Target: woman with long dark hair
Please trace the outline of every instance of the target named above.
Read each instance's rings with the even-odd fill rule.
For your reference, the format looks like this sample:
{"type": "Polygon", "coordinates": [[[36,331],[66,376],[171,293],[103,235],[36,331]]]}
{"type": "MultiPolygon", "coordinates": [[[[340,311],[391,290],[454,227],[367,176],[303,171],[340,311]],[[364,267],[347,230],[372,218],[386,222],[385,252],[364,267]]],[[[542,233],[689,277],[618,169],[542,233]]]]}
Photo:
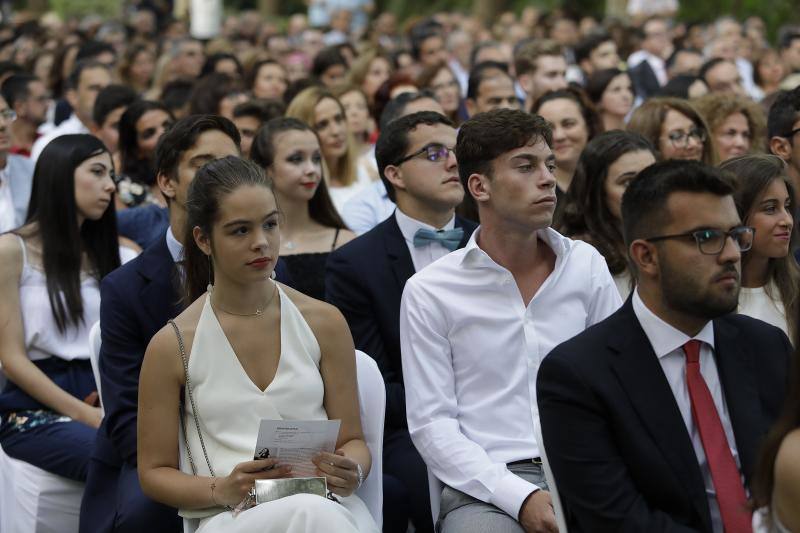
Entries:
{"type": "Polygon", "coordinates": [[[119,124],[119,146],[121,166],[118,184],[119,200],[124,207],[132,207],[144,204],[154,204],[163,205],[163,199],[156,183],[155,162],[155,150],[158,140],[174,121],[173,115],[165,105],[159,102],[144,100],[132,103],[121,116],[119,124]]]}
{"type": "Polygon", "coordinates": [[[324,300],[324,280],[325,268],[330,252],[354,238],[354,234],[347,229],[332,202],[323,173],[322,156],[319,139],[310,126],[300,120],[292,118],[277,118],[268,122],[259,130],[251,149],[251,159],[263,168],[272,181],[275,196],[283,216],[281,227],[281,247],[280,254],[289,270],[295,288],[312,297],[324,300]]]}
{"type": "Polygon", "coordinates": [[[154,336],[147,349],[141,371],[138,424],[138,468],[143,492],[152,499],[180,509],[181,516],[199,519],[198,533],[301,533],[323,531],[376,533],[378,529],[363,502],[353,494],[370,470],[371,458],[361,430],[356,384],[354,349],[346,322],[335,308],[273,281],[271,275],[278,258],[281,237],[279,208],[263,170],[249,161],[231,156],[210,162],[200,169],[188,189],[185,245],[185,299],[192,304],[154,336]],[[260,420],[341,420],[335,453],[321,452],[307,466],[313,475],[324,477],[335,501],[315,495],[295,494],[252,506],[251,492],[257,479],[275,479],[302,475],[272,457],[253,460],[260,420]],[[186,407],[175,420],[183,396],[186,407]],[[184,447],[179,447],[180,425],[183,429],[184,447]]]}
{"type": "Polygon", "coordinates": [[[793,184],[787,173],[787,165],[775,155],[753,154],[732,158],[719,166],[736,177],[735,201],[743,224],[756,228],[752,248],[744,253],[741,260],[741,287],[739,301],[739,313],[757,318],[780,328],[795,341],[797,337],[793,319],[800,311],[800,270],[791,251],[795,233],[794,228],[795,196],[793,184]]]}
{"type": "Polygon", "coordinates": [[[0,237],[0,292],[0,362],[8,382],[0,397],[0,444],[7,455],[69,479],[85,481],[89,458],[102,416],[97,404],[96,386],[90,363],[89,329],[99,318],[99,280],[120,265],[115,218],[113,168],[111,156],[101,141],[94,136],[81,134],[57,137],[45,147],[36,165],[27,221],[23,226],[0,237]]]}
{"type": "Polygon", "coordinates": [[[632,277],[627,264],[627,254],[622,233],[621,200],[627,185],[645,168],[655,162],[655,147],[641,135],[620,130],[613,130],[599,135],[587,144],[579,160],[571,186],[566,196],[561,225],[559,229],[564,235],[590,243],[604,256],[622,297],[626,299],[632,288],[632,277]]]}

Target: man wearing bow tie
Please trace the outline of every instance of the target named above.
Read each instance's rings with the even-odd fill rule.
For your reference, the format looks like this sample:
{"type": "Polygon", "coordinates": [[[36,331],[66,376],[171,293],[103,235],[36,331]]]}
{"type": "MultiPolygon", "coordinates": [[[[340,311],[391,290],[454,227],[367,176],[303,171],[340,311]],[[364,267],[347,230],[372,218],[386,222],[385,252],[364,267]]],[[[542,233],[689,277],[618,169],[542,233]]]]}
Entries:
{"type": "Polygon", "coordinates": [[[400,354],[399,325],[400,300],[405,283],[411,276],[452,251],[465,245],[477,225],[455,216],[455,208],[463,199],[464,191],[459,178],[455,155],[456,131],[448,119],[438,113],[423,111],[392,120],[382,131],[376,146],[376,157],[380,174],[389,196],[397,205],[395,213],[373,229],[335,251],[329,257],[326,274],[326,296],[328,301],[338,307],[348,321],[357,348],[376,359],[384,377],[387,395],[384,448],[384,531],[406,531],[409,517],[418,532],[432,531],[430,506],[425,465],[411,442],[406,423],[405,392],[400,354]]]}
{"type": "Polygon", "coordinates": [[[460,127],[456,149],[462,183],[477,203],[481,224],[464,248],[453,252],[414,275],[405,285],[400,312],[400,336],[410,436],[430,470],[443,484],[439,517],[442,533],[525,532],[558,532],[540,460],[541,447],[537,440],[536,376],[541,362],[552,348],[608,316],[622,303],[603,258],[591,245],[564,237],[550,228],[555,204],[555,163],[550,126],[541,117],[516,110],[496,110],[476,115],[460,127]]]}

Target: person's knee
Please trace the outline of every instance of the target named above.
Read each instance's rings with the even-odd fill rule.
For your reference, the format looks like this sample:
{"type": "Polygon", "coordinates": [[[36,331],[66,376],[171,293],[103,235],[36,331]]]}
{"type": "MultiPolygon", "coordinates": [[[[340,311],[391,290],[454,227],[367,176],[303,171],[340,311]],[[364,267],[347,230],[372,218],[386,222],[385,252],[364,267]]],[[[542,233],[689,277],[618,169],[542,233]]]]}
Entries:
{"type": "Polygon", "coordinates": [[[156,502],[148,498],[140,491],[130,491],[124,501],[118,503],[117,515],[115,521],[115,533],[163,533],[180,531],[181,523],[176,509],[171,508],[156,502]]]}
{"type": "Polygon", "coordinates": [[[449,512],[442,518],[440,533],[484,533],[488,532],[499,533],[525,533],[518,521],[496,507],[486,504],[470,504],[449,512]]]}

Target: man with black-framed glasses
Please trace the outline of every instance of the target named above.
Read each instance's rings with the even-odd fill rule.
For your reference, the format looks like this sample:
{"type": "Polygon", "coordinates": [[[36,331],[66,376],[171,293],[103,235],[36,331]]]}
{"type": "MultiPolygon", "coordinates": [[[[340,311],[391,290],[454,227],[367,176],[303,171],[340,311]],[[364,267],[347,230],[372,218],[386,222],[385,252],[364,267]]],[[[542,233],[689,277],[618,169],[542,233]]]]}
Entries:
{"type": "Polygon", "coordinates": [[[603,322],[555,348],[540,366],[537,383],[542,432],[552,469],[572,531],[691,531],[711,533],[752,531],[747,488],[755,465],[759,443],[779,414],[784,398],[792,346],[783,331],[758,320],[735,314],[740,286],[741,254],[752,246],[754,229],[743,225],[735,207],[732,184],[721,171],[697,162],[672,160],[658,163],[642,171],[625,192],[622,203],[623,233],[638,287],[621,309],[603,322]]]}
{"type": "MultiPolygon", "coordinates": [[[[796,191],[800,183],[800,137],[797,136],[800,132],[800,87],[790,91],[784,91],[779,94],[769,110],[767,127],[768,131],[768,140],[770,151],[785,161],[788,165],[788,172],[794,183],[796,191]]],[[[796,203],[800,200],[800,196],[797,196],[796,203]]]]}
{"type": "Polygon", "coordinates": [[[376,359],[386,382],[386,412],[384,436],[384,532],[405,532],[410,518],[417,532],[433,531],[425,465],[410,439],[406,418],[405,389],[400,350],[400,312],[401,298],[406,281],[413,275],[452,251],[465,245],[477,225],[455,215],[455,208],[464,198],[455,155],[456,130],[446,117],[434,111],[422,111],[397,118],[384,126],[376,145],[376,158],[379,172],[389,197],[397,206],[395,212],[371,230],[331,253],[326,266],[326,300],[339,308],[348,322],[356,347],[376,359]]]}

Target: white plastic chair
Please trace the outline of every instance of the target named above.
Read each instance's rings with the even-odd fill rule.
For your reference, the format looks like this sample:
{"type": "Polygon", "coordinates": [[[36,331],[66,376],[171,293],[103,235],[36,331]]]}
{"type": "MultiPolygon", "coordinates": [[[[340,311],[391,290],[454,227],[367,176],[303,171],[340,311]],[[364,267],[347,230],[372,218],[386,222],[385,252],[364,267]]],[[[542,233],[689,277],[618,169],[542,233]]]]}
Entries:
{"type": "Polygon", "coordinates": [[[99,370],[99,358],[101,343],[101,334],[100,323],[98,320],[91,328],[89,333],[90,353],[90,361],[96,386],[100,400],[101,410],[104,414],[102,398],[100,377],[99,370]]]}
{"type": "Polygon", "coordinates": [[[383,477],[382,458],[386,399],[384,382],[376,361],[363,352],[356,350],[357,377],[361,419],[363,433],[372,458],[372,466],[369,474],[357,492],[358,496],[362,499],[369,510],[378,526],[382,528],[383,477]]]}
{"type": "Polygon", "coordinates": [[[543,438],[539,421],[537,416],[534,426],[535,428],[535,434],[540,450],[540,455],[545,476],[547,480],[558,528],[561,533],[568,533],[565,516],[557,488],[556,481],[549,464],[547,456],[545,443],[543,438]]]}
{"type": "MultiPolygon", "coordinates": [[[[372,459],[372,466],[369,474],[356,493],[362,500],[380,529],[382,526],[383,481],[382,472],[382,454],[386,399],[384,381],[376,363],[372,358],[363,352],[356,350],[356,366],[361,420],[365,441],[370,451],[372,459]]],[[[183,519],[184,533],[194,533],[199,525],[199,519],[183,519]]],[[[179,444],[182,450],[184,445],[181,439],[179,444]]]]}
{"type": "Polygon", "coordinates": [[[28,463],[11,458],[0,448],[0,526],[1,533],[72,533],[78,531],[80,506],[85,484],[49,473],[28,463]]]}

